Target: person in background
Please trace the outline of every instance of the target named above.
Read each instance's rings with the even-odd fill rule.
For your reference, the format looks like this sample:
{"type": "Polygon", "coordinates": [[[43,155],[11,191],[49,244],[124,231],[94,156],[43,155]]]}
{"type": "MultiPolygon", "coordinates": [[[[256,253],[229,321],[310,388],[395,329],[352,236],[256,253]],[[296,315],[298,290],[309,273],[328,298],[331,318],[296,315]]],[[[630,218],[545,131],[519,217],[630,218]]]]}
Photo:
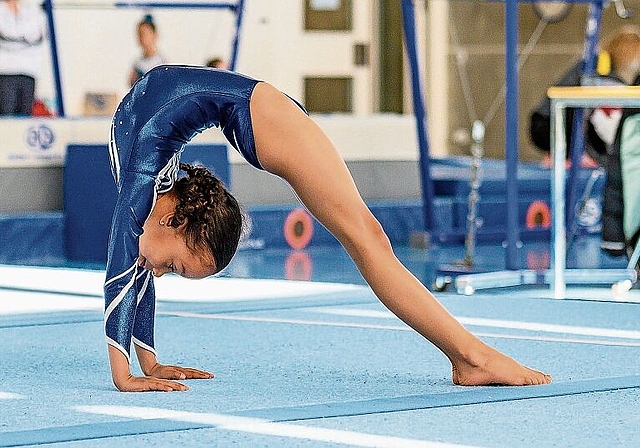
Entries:
{"type": "MultiPolygon", "coordinates": [[[[618,31],[606,44],[599,60],[600,64],[599,73],[605,75],[615,83],[622,85],[633,85],[640,72],[640,29],[634,26],[625,26],[618,31]]],[[[591,113],[589,120],[595,131],[607,146],[607,153],[610,153],[610,149],[613,144],[622,115],[622,109],[618,107],[598,107],[591,113]]]]}
{"type": "MultiPolygon", "coordinates": [[[[640,231],[636,229],[633,235],[625,231],[625,207],[633,207],[633,184],[630,178],[623,182],[623,171],[629,167],[630,160],[627,155],[626,165],[621,156],[622,146],[633,147],[637,141],[638,134],[633,125],[623,127],[626,119],[632,119],[640,113],[640,109],[636,108],[602,107],[595,110],[590,117],[590,121],[608,145],[608,154],[606,167],[606,178],[603,191],[601,248],[610,255],[615,257],[624,256],[630,259],[633,250],[638,243],[640,231]]],[[[624,84],[640,86],[640,32],[636,31],[635,39],[630,36],[614,38],[607,46],[607,50],[610,54],[610,63],[612,72],[616,72],[624,84]]],[[[630,34],[635,29],[630,29],[630,34]]],[[[640,268],[636,265],[636,271],[640,268]]]]}
{"type": "Polygon", "coordinates": [[[44,15],[37,5],[16,0],[0,0],[0,115],[31,115],[34,101],[36,81],[40,70],[42,47],[47,35],[44,15]]]}
{"type": "Polygon", "coordinates": [[[228,64],[225,60],[220,57],[215,57],[208,60],[206,66],[211,68],[215,68],[227,70],[229,69],[229,65],[228,64]]]}
{"type": "Polygon", "coordinates": [[[129,84],[131,86],[146,73],[153,68],[166,62],[165,58],[160,52],[157,45],[158,33],[152,14],[146,14],[138,24],[137,31],[138,42],[141,48],[142,52],[141,56],[135,61],[129,77],[129,84]]]}
{"type": "MultiPolygon", "coordinates": [[[[631,85],[640,70],[640,31],[634,26],[625,26],[620,28],[608,39],[599,55],[596,82],[600,84],[615,85],[631,85]]],[[[621,114],[619,110],[608,108],[598,108],[592,113],[585,115],[588,119],[585,124],[585,154],[582,162],[583,166],[592,167],[605,164],[608,148],[612,144],[621,114]]],[[[544,153],[543,165],[550,165],[550,99],[545,95],[530,116],[529,129],[530,137],[535,146],[544,153]]],[[[582,59],[570,67],[554,85],[559,86],[578,86],[583,85],[582,74],[582,59]]],[[[565,125],[567,143],[571,142],[571,137],[573,118],[573,109],[567,109],[565,125]]],[[[567,157],[571,157],[568,151],[567,157]]]]}

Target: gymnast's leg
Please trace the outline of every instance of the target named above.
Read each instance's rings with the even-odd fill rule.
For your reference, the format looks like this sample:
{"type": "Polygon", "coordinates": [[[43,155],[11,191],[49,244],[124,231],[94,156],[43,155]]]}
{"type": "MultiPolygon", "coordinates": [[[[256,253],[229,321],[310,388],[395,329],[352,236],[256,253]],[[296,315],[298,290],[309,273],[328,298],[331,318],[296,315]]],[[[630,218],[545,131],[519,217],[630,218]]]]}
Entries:
{"type": "Polygon", "coordinates": [[[285,179],[314,216],[335,235],[345,248],[376,295],[393,313],[439,348],[449,359],[452,364],[453,383],[464,385],[501,384],[510,385],[530,385],[550,383],[550,376],[523,366],[480,341],[462,326],[408,270],[396,258],[386,235],[378,222],[364,203],[344,162],[322,130],[289,99],[269,84],[261,83],[256,86],[251,99],[251,115],[258,158],[266,170],[285,179]]]}

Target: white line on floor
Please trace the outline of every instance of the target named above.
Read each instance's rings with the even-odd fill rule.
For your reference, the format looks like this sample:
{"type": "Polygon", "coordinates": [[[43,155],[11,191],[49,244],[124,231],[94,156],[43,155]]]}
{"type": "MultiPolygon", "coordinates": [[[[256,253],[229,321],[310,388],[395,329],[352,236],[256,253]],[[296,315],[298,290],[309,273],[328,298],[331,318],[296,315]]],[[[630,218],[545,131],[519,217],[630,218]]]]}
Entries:
{"type": "Polygon", "coordinates": [[[87,413],[137,419],[159,419],[209,425],[220,429],[265,435],[317,441],[363,447],[392,447],[449,448],[467,446],[453,444],[371,434],[358,432],[305,426],[298,424],[271,422],[267,420],[251,418],[229,416],[223,414],[190,412],[156,408],[120,406],[77,406],[75,410],[87,413]]]}
{"type": "Polygon", "coordinates": [[[273,323],[297,324],[302,325],[330,326],[356,328],[392,330],[400,330],[411,331],[410,327],[398,325],[390,325],[368,324],[353,322],[336,322],[296,319],[276,318],[251,316],[232,314],[218,314],[200,313],[176,311],[169,311],[165,312],[157,312],[161,315],[168,315],[180,317],[209,319],[222,320],[273,323]]]}
{"type": "Polygon", "coordinates": [[[2,291],[0,297],[0,315],[8,315],[42,313],[68,311],[101,311],[104,307],[104,300],[95,298],[66,296],[59,294],[38,293],[7,290],[9,291],[2,291]]]}
{"type": "MultiPolygon", "coordinates": [[[[456,317],[459,321],[465,325],[499,328],[503,328],[534,331],[539,331],[549,333],[556,333],[628,339],[640,339],[640,331],[622,330],[605,328],[574,326],[541,323],[492,319],[468,317],[456,317]]],[[[325,314],[359,317],[393,319],[397,319],[392,313],[385,311],[354,309],[328,308],[314,308],[314,312],[325,314]]]]}
{"type": "MultiPolygon", "coordinates": [[[[168,315],[187,318],[195,318],[221,320],[288,324],[339,327],[384,330],[407,331],[414,331],[406,325],[389,325],[367,324],[352,322],[319,321],[309,320],[247,316],[241,316],[234,314],[211,314],[175,311],[176,312],[157,312],[161,315],[168,315]]],[[[473,332],[480,337],[550,342],[573,343],[599,345],[640,347],[640,342],[591,339],[565,338],[540,336],[534,335],[519,335],[492,333],[473,332]]]]}
{"type": "Polygon", "coordinates": [[[20,395],[12,393],[0,391],[0,400],[6,400],[19,399],[23,399],[24,397],[20,395]]]}

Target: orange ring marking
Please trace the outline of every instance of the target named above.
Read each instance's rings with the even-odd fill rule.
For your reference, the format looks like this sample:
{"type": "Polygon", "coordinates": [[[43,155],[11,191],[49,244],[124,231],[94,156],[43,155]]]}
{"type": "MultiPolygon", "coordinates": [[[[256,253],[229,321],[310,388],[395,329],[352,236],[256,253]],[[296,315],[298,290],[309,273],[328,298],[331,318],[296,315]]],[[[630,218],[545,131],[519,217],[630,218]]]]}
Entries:
{"type": "Polygon", "coordinates": [[[539,227],[547,229],[551,226],[551,212],[549,207],[547,203],[541,200],[537,200],[532,202],[529,206],[527,210],[525,221],[526,227],[529,229],[533,229],[539,227]]]}
{"type": "Polygon", "coordinates": [[[291,211],[285,220],[283,228],[284,237],[289,246],[294,249],[304,249],[310,242],[313,235],[314,225],[311,215],[305,210],[300,208],[291,211]]]}

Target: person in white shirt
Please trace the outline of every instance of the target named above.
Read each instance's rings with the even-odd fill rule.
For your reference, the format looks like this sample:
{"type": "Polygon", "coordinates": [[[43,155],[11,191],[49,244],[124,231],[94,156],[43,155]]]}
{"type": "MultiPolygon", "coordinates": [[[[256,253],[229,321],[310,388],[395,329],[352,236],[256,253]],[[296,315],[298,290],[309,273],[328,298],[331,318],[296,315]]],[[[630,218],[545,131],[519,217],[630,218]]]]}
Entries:
{"type": "Polygon", "coordinates": [[[40,70],[42,47],[47,35],[44,15],[39,6],[33,3],[16,0],[0,0],[0,114],[23,115],[30,115],[33,107],[36,81],[40,70]]]}
{"type": "Polygon", "coordinates": [[[146,73],[155,67],[163,64],[167,62],[164,57],[160,52],[157,45],[158,33],[156,25],[151,14],[146,14],[142,20],[138,23],[137,30],[138,41],[142,51],[141,55],[134,63],[129,78],[130,87],[146,73]]]}

